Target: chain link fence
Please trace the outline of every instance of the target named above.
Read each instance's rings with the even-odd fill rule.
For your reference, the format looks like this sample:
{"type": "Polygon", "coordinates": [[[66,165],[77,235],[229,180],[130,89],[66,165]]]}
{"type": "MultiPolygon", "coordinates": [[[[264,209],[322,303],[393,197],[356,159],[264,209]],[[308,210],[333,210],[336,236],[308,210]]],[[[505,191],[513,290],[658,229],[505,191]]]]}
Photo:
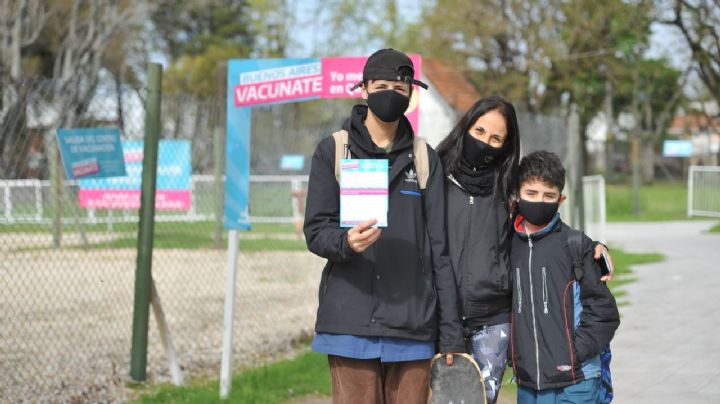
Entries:
{"type": "MultiPolygon", "coordinates": [[[[9,97],[6,87],[0,109],[0,304],[0,402],[36,401],[69,402],[125,401],[132,397],[127,388],[133,309],[134,278],[137,254],[138,212],[136,208],[111,209],[82,207],[83,182],[65,179],[55,137],[57,128],[118,127],[123,141],[142,141],[144,127],[143,90],[98,88],[88,100],[58,82],[16,82],[9,97]]],[[[286,353],[296,342],[310,337],[316,308],[316,290],[323,261],[308,252],[294,224],[302,210],[310,158],[319,139],[330,134],[342,121],[353,101],[332,100],[254,108],[252,122],[250,207],[254,230],[240,234],[234,349],[236,367],[244,367],[286,353]],[[283,154],[302,154],[307,162],[301,170],[287,173],[280,169],[279,160],[283,154]]],[[[226,271],[226,233],[222,229],[224,104],[216,100],[199,100],[188,96],[165,95],[162,100],[162,140],[182,140],[190,143],[190,206],[157,211],[152,272],[184,376],[219,375],[222,339],[224,286],[226,271]]],[[[148,353],[148,379],[152,382],[171,380],[156,323],[151,317],[148,353]]],[[[185,157],[177,156],[170,159],[176,163],[185,157]]]]}
{"type": "MultiPolygon", "coordinates": [[[[144,90],[99,88],[91,92],[53,82],[24,82],[1,88],[0,119],[0,384],[0,401],[124,401],[131,398],[127,388],[133,308],[134,278],[137,257],[138,213],[137,207],[99,208],[82,203],[83,182],[65,179],[55,137],[57,128],[118,127],[123,141],[136,142],[144,139],[144,90]]],[[[254,108],[252,116],[250,212],[254,230],[240,233],[234,348],[235,366],[241,367],[285,353],[298,341],[311,337],[322,260],[307,252],[299,230],[310,159],[318,141],[338,128],[356,101],[335,99],[254,108]],[[294,172],[283,171],[279,162],[285,154],[303,155],[305,164],[294,172]]],[[[162,100],[162,141],[185,141],[190,147],[189,205],[157,210],[152,272],[182,369],[186,376],[219,375],[222,338],[224,286],[226,271],[226,233],[222,228],[224,136],[224,103],[219,100],[201,100],[183,95],[165,95],[162,100]]],[[[519,114],[524,153],[548,146],[565,160],[569,157],[565,119],[519,114]]],[[[148,377],[151,382],[171,380],[155,320],[151,319],[148,355],[148,377]]],[[[180,163],[189,157],[170,155],[169,162],[180,163]]],[[[124,156],[131,163],[137,156],[124,156]]]]}

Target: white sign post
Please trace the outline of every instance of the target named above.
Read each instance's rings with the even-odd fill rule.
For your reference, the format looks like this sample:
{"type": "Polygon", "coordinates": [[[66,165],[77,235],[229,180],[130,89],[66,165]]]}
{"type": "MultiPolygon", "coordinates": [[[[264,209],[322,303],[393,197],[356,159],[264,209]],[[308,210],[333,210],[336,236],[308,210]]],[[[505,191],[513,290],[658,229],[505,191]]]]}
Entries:
{"type": "Polygon", "coordinates": [[[238,249],[238,230],[229,230],[228,247],[227,273],[225,294],[224,315],[223,347],[221,367],[220,394],[220,399],[227,399],[231,388],[232,372],[232,360],[234,320],[234,307],[238,249]]]}

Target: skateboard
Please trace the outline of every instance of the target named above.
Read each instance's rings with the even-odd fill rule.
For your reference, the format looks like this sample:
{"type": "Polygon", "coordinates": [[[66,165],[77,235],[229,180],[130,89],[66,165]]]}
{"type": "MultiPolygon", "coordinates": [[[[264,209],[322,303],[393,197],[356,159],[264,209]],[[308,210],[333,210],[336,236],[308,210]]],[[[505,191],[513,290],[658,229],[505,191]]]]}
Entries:
{"type": "Polygon", "coordinates": [[[470,354],[455,354],[452,367],[447,365],[445,355],[437,354],[433,358],[431,364],[431,379],[429,397],[429,404],[487,404],[482,374],[477,364],[470,354]]]}

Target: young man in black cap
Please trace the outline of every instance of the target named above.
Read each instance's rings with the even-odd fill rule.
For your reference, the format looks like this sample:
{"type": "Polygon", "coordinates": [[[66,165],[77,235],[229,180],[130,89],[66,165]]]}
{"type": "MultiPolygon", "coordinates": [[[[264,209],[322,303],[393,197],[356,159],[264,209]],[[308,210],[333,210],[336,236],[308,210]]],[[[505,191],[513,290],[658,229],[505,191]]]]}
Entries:
{"type": "Polygon", "coordinates": [[[313,156],[309,182],[304,229],[309,250],[328,260],[322,274],[313,350],[328,354],[334,403],[423,403],[427,402],[430,374],[430,362],[439,341],[439,349],[451,364],[452,353],[465,352],[462,328],[458,316],[455,281],[448,257],[445,242],[443,170],[436,153],[422,142],[427,151],[417,148],[413,130],[405,114],[415,84],[427,89],[425,84],[414,79],[414,67],[408,55],[392,49],[382,49],[369,57],[363,71],[362,92],[367,105],[356,105],[342,127],[348,134],[343,157],[357,159],[389,159],[389,171],[387,228],[374,228],[375,219],[348,229],[339,226],[339,186],[336,176],[336,136],[321,140],[313,156]],[[418,174],[420,154],[427,158],[427,182],[418,174]]]}

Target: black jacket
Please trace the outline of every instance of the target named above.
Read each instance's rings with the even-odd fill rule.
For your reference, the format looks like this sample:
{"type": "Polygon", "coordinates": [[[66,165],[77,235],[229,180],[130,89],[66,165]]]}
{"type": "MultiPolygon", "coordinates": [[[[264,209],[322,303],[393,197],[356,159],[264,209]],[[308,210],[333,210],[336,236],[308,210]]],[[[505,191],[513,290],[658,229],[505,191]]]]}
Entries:
{"type": "Polygon", "coordinates": [[[342,127],[349,132],[349,149],[354,159],[387,158],[390,162],[388,227],[383,229],[380,238],[362,254],[355,253],[348,245],[346,235],[348,229],[339,227],[339,187],[334,174],[335,146],[333,137],[322,139],[313,156],[308,187],[304,231],[309,250],[328,260],[322,274],[315,331],[350,335],[398,337],[430,342],[439,338],[441,352],[464,352],[465,348],[458,314],[455,281],[447,254],[445,234],[443,171],[437,154],[428,146],[430,175],[424,195],[420,193],[413,163],[413,131],[406,118],[401,119],[391,152],[387,153],[373,144],[364,122],[368,108],[359,104],[342,127]]]}
{"type": "Polygon", "coordinates": [[[593,257],[592,241],[587,237],[583,236],[583,275],[579,283],[579,306],[575,303],[574,290],[576,279],[573,269],[572,258],[567,241],[569,227],[559,220],[550,228],[529,237],[522,231],[520,215],[515,222],[515,235],[512,242],[511,265],[514,291],[511,345],[512,361],[518,384],[537,390],[564,387],[584,380],[582,363],[598,355],[611,340],[620,322],[615,300],[604,282],[600,281],[600,271],[593,257]],[[576,329],[574,319],[576,307],[582,307],[579,324],[576,329]]]}
{"type": "Polygon", "coordinates": [[[511,292],[509,277],[509,249],[511,229],[507,204],[492,194],[485,196],[473,196],[466,192],[456,180],[449,176],[446,182],[447,214],[447,224],[449,253],[458,287],[458,296],[461,306],[461,315],[465,326],[471,329],[486,325],[492,325],[510,322],[511,292]]]}

